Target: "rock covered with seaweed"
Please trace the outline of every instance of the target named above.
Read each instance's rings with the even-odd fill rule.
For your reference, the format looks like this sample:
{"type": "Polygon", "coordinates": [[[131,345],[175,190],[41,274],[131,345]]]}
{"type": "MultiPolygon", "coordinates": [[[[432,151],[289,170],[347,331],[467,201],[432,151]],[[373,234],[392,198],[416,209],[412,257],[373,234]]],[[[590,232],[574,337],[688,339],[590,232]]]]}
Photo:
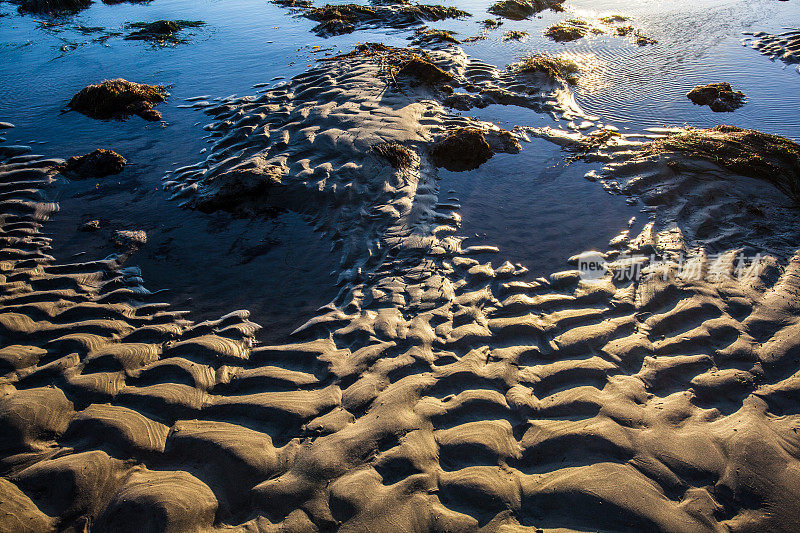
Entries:
{"type": "Polygon", "coordinates": [[[68,174],[80,178],[101,178],[109,175],[121,173],[127,163],[126,159],[119,154],[111,150],[103,149],[97,149],[92,152],[81,156],[74,156],[69,158],[63,166],[63,171],[68,174]]]}
{"type": "Polygon", "coordinates": [[[124,119],[134,114],[149,121],[157,121],[161,119],[161,114],[152,107],[165,101],[168,94],[166,88],[160,85],[156,86],[132,82],[120,78],[112,80],[106,80],[100,83],[89,85],[74,95],[68,104],[68,108],[93,118],[100,119],[124,119]]]}
{"type": "Polygon", "coordinates": [[[744,94],[740,91],[734,91],[729,83],[725,82],[720,82],[695,87],[686,95],[695,105],[707,105],[713,112],[731,112],[744,105],[746,98],[744,94]]]}

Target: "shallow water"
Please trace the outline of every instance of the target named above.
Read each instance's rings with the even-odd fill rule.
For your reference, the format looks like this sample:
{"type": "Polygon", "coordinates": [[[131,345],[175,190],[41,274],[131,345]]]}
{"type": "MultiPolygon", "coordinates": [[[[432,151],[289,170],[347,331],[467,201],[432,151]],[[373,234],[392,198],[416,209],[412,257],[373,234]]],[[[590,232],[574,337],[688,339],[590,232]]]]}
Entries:
{"type": "Polygon", "coordinates": [[[499,245],[500,253],[487,258],[521,263],[537,277],[568,268],[566,258],[593,248],[602,248],[612,238],[627,228],[628,220],[636,216],[635,230],[646,220],[637,207],[626,205],[621,197],[608,194],[597,184],[583,179],[584,174],[593,167],[583,162],[565,163],[563,153],[549,142],[539,139],[525,146],[522,153],[517,155],[499,154],[475,172],[466,174],[441,171],[440,198],[461,202],[462,234],[468,236],[463,245],[499,245]]]}
{"type": "MultiPolygon", "coordinates": [[[[289,213],[269,221],[240,221],[224,215],[211,216],[180,210],[161,189],[161,178],[169,169],[195,162],[206,145],[200,126],[209,120],[197,110],[179,108],[185,98],[206,95],[211,98],[254,93],[253,85],[300,73],[318,56],[368,40],[405,46],[411,30],[367,30],[326,40],[311,33],[314,22],[291,15],[291,11],[261,0],[221,1],[158,0],[144,4],[95,5],[76,15],[57,19],[17,14],[14,5],[0,2],[0,120],[18,126],[4,134],[8,143],[44,142],[35,151],[51,156],[68,156],[107,146],[125,155],[132,163],[121,176],[99,183],[57,184],[52,191],[62,209],[47,229],[57,237],[53,254],[58,258],[103,256],[113,251],[106,239],[112,229],[139,228],[147,230],[150,243],[133,257],[151,290],[170,289],[163,297],[206,318],[238,307],[251,309],[271,340],[285,335],[336,294],[334,270],[338,258],[328,252],[330,245],[299,216],[289,213]],[[125,122],[100,122],[75,113],[59,113],[72,94],[89,83],[112,77],[171,85],[172,98],[159,107],[168,125],[149,124],[135,117],[125,122]],[[205,20],[206,26],[189,30],[188,43],[163,48],[121,38],[125,23],[163,19],[205,20]],[[84,220],[100,218],[105,229],[95,234],[75,232],[84,220]],[[57,26],[42,27],[41,20],[57,26]]],[[[652,126],[738,124],[800,140],[800,76],[795,69],[770,60],[741,43],[743,31],[779,31],[800,24],[800,6],[793,2],[712,1],[668,2],[575,0],[566,4],[567,13],[545,12],[529,21],[506,21],[485,40],[463,44],[469,56],[503,67],[525,52],[546,51],[571,55],[588,68],[576,90],[576,99],[586,112],[624,130],[638,132],[652,126]],[[641,47],[617,36],[596,36],[565,44],[552,43],[541,34],[551,23],[576,16],[590,18],[617,13],[632,17],[630,23],[660,43],[641,47]],[[690,103],[684,95],[694,84],[727,80],[750,97],[746,106],[733,114],[716,114],[690,103]],[[526,30],[531,36],[523,42],[503,42],[504,30],[526,30]]],[[[501,247],[501,257],[521,262],[537,274],[560,269],[565,258],[584,249],[600,247],[621,230],[638,210],[581,178],[590,167],[584,164],[565,165],[558,148],[538,140],[516,156],[499,155],[479,170],[466,174],[441,173],[442,201],[453,195],[460,203],[467,244],[493,244],[501,247]]],[[[473,114],[506,127],[558,125],[552,118],[525,110],[491,107],[473,114]]],[[[487,17],[488,1],[446,2],[473,13],[473,18],[435,23],[436,28],[456,30],[462,38],[480,34],[478,22],[487,17]]]]}

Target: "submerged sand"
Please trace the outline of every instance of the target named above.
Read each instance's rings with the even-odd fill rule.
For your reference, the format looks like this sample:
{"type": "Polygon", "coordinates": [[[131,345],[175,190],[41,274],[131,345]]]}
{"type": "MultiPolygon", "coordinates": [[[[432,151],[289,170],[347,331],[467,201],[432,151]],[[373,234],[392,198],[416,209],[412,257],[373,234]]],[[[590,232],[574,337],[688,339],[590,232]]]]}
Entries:
{"type": "Polygon", "coordinates": [[[529,281],[522,266],[477,261],[491,248],[463,248],[454,206],[439,202],[432,146],[460,127],[479,129],[493,151],[511,151],[516,141],[534,133],[568,145],[583,145],[585,137],[533,130],[511,134],[448,112],[454,94],[472,106],[487,98],[577,118],[564,82],[514,76],[451,51],[431,53],[431,60],[453,79],[432,85],[396,77],[379,58],[354,57],[319,65],[277,90],[204,108],[215,120],[205,128],[216,141],[206,160],[168,175],[166,186],[187,205],[257,216],[264,205],[277,204],[305,213],[330,235],[341,258],[340,295],[295,332],[291,345],[263,346],[245,311],[199,324],[150,295],[136,269],[123,266],[124,256],[68,265],[48,256],[47,215],[58,208],[43,195],[61,163],[0,146],[2,277],[0,416],[0,515],[9,530],[196,531],[227,529],[246,531],[525,531],[529,530],[794,531],[800,527],[798,381],[800,256],[794,255],[798,218],[795,207],[773,185],[679,151],[654,150],[650,141],[610,138],[589,153],[606,166],[593,178],[652,207],[654,218],[639,235],[622,235],[601,252],[608,273],[592,280],[572,269],[529,281]],[[746,244],[767,252],[747,265],[749,276],[738,275],[737,252],[746,244]],[[765,216],[756,224],[741,211],[755,199],[765,216]],[[402,147],[403,158],[381,156],[386,142],[402,147]],[[247,202],[230,194],[238,186],[248,192],[247,202]],[[632,264],[645,275],[626,276],[632,264]]]}

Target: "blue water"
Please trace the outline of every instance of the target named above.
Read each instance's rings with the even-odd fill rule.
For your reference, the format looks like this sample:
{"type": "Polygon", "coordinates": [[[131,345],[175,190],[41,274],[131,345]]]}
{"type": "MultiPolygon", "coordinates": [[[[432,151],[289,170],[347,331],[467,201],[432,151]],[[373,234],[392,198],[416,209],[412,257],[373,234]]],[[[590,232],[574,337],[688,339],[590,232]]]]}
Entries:
{"type": "MultiPolygon", "coordinates": [[[[52,192],[63,208],[47,228],[55,237],[53,254],[62,259],[100,256],[112,252],[106,233],[122,227],[148,230],[149,244],[134,257],[151,289],[170,289],[164,297],[207,318],[235,308],[250,308],[271,339],[283,336],[336,294],[334,271],[338,258],[329,253],[329,243],[298,215],[287,213],[268,221],[246,221],[219,214],[211,216],[179,209],[162,190],[160,180],[166,170],[198,161],[207,145],[200,125],[209,121],[198,111],[178,107],[187,97],[253,94],[253,85],[301,73],[322,51],[349,50],[356,42],[379,41],[403,47],[413,30],[373,29],[328,39],[312,34],[313,23],[265,0],[155,0],[149,3],[108,5],[98,2],[74,16],[55,18],[18,14],[14,5],[0,2],[0,119],[18,126],[3,134],[9,143],[35,143],[37,153],[64,157],[107,146],[125,155],[131,163],[122,175],[99,182],[58,183],[52,192]],[[159,108],[167,124],[147,123],[135,117],[125,122],[103,122],[61,111],[73,93],[88,84],[113,77],[170,85],[171,98],[159,108]],[[124,24],[161,19],[203,20],[207,25],[187,30],[187,43],[161,48],[142,41],[123,41],[124,24]],[[96,235],[76,232],[83,220],[100,218],[105,229],[96,235]],[[100,27],[102,31],[81,31],[81,27],[100,27]]],[[[639,132],[652,126],[736,124],[800,140],[800,75],[794,68],[770,60],[740,43],[745,31],[780,32],[800,25],[800,6],[795,2],[733,0],[656,2],[641,0],[576,0],[566,3],[567,13],[546,12],[528,21],[507,21],[484,40],[462,45],[470,56],[503,67],[523,53],[548,51],[573,57],[586,67],[575,97],[586,112],[625,131],[639,132]],[[660,43],[641,47],[621,37],[602,35],[558,45],[541,34],[552,23],[577,16],[593,18],[616,13],[631,17],[630,23],[660,43]],[[746,106],[732,114],[718,114],[692,104],[684,95],[695,84],[727,80],[750,97],[746,106]],[[523,42],[503,42],[502,33],[508,30],[526,30],[531,36],[523,42]]],[[[442,198],[453,196],[462,204],[463,231],[472,241],[498,245],[504,257],[527,265],[536,274],[564,268],[564,258],[582,250],[601,247],[635,215],[644,220],[638,210],[581,178],[588,165],[566,165],[558,148],[538,141],[527,145],[520,156],[500,155],[479,170],[464,174],[442,173],[442,198]]],[[[492,107],[471,114],[511,129],[512,125],[563,126],[549,117],[525,110],[492,107]]],[[[455,30],[461,39],[480,34],[479,21],[489,17],[487,0],[442,0],[472,13],[472,18],[434,23],[437,28],[455,30]]]]}

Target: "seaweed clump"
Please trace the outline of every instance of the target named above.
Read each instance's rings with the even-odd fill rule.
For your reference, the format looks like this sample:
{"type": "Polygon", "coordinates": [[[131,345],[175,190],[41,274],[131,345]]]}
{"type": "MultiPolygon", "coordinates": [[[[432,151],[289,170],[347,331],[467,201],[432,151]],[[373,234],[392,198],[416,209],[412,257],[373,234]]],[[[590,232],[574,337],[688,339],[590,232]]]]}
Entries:
{"type": "Polygon", "coordinates": [[[309,8],[313,5],[311,0],[271,0],[273,4],[279,5],[283,7],[298,8],[309,8]]]}
{"type": "Polygon", "coordinates": [[[13,0],[13,2],[19,6],[18,10],[22,12],[47,14],[70,13],[75,13],[87,8],[92,4],[92,0],[13,0]]]}
{"type": "Polygon", "coordinates": [[[696,105],[707,105],[715,112],[731,112],[743,106],[746,98],[744,94],[740,91],[734,91],[729,83],[723,82],[694,87],[686,96],[696,105]]]}
{"type": "Polygon", "coordinates": [[[523,20],[528,18],[539,12],[549,9],[556,11],[563,11],[562,5],[565,0],[501,0],[488,8],[489,13],[512,20],[523,20]]]}
{"type": "Polygon", "coordinates": [[[322,7],[309,9],[302,13],[304,17],[320,23],[312,29],[316,33],[322,36],[339,35],[353,32],[360,25],[374,25],[392,27],[403,27],[426,21],[435,21],[466,16],[470,14],[457,8],[438,5],[426,5],[401,3],[394,5],[381,5],[370,7],[354,4],[326,5],[322,7]]]}
{"type": "Polygon", "coordinates": [[[453,76],[435,65],[424,51],[418,49],[400,48],[388,46],[381,43],[364,43],[356,46],[352,52],[330,57],[320,58],[321,61],[336,61],[358,57],[370,58],[380,63],[380,74],[388,81],[396,84],[399,78],[411,79],[415,83],[427,85],[433,85],[447,82],[452,80],[453,76]]]}
{"type": "Polygon", "coordinates": [[[428,85],[433,85],[447,82],[452,80],[453,76],[440,68],[427,59],[419,58],[413,58],[403,64],[397,71],[397,76],[403,78],[410,78],[421,84],[428,85]]]}
{"type": "Polygon", "coordinates": [[[68,104],[68,108],[79,112],[92,118],[101,119],[123,119],[133,114],[138,115],[146,120],[157,121],[161,119],[161,114],[152,107],[163,102],[168,94],[166,88],[160,85],[156,86],[131,82],[120,78],[112,80],[105,80],[101,83],[89,85],[74,95],[68,104]]]}
{"type": "Polygon", "coordinates": [[[415,22],[419,20],[432,21],[437,21],[456,18],[472,16],[467,12],[453,7],[437,5],[408,5],[398,7],[399,14],[408,18],[409,22],[415,22]]]}
{"type": "Polygon", "coordinates": [[[560,22],[552,26],[545,31],[545,36],[557,42],[568,42],[580,39],[586,36],[589,30],[589,25],[584,21],[577,19],[573,19],[560,22]]]}
{"type": "Polygon", "coordinates": [[[446,30],[442,30],[423,27],[415,30],[413,38],[411,40],[412,44],[418,46],[440,44],[460,44],[460,41],[454,37],[454,32],[446,30]]]}
{"type": "Polygon", "coordinates": [[[331,5],[329,4],[322,7],[310,9],[303,14],[306,18],[319,22],[319,24],[313,28],[314,32],[320,35],[339,35],[354,32],[356,23],[360,22],[364,23],[376,19],[376,14],[375,10],[369,7],[353,4],[331,5]]]}
{"type": "Polygon", "coordinates": [[[393,168],[399,169],[408,167],[411,163],[413,159],[412,151],[405,146],[397,142],[383,142],[372,147],[372,151],[377,155],[388,161],[393,168]]]}
{"type": "Polygon", "coordinates": [[[529,36],[528,32],[524,31],[516,30],[508,30],[503,35],[503,41],[521,41],[529,36]]]}
{"type": "Polygon", "coordinates": [[[101,178],[109,175],[121,173],[127,163],[126,159],[119,154],[111,150],[101,149],[97,149],[92,152],[81,156],[74,156],[69,158],[63,166],[63,171],[80,178],[87,178],[92,177],[101,178]]]}
{"type": "Polygon", "coordinates": [[[615,14],[615,15],[606,16],[599,19],[600,22],[604,24],[612,24],[625,22],[631,19],[630,18],[622,15],[615,14]]]}
{"type": "Polygon", "coordinates": [[[624,26],[618,26],[616,29],[616,35],[623,37],[632,37],[633,40],[637,45],[642,46],[650,44],[657,44],[658,41],[643,34],[637,29],[629,25],[624,26]]]}
{"type": "Polygon", "coordinates": [[[708,161],[737,174],[769,182],[789,197],[796,205],[800,207],[800,145],[785,138],[774,135],[727,125],[721,125],[707,130],[691,130],[653,141],[648,145],[645,154],[661,154],[669,152],[684,152],[692,157],[708,161]]]}
{"type": "Polygon", "coordinates": [[[146,23],[145,22],[128,24],[128,27],[135,30],[124,38],[127,40],[141,40],[150,41],[162,46],[169,44],[175,44],[187,41],[177,36],[178,32],[186,28],[197,27],[204,25],[203,21],[171,20],[157,20],[157,21],[146,23]]]}
{"type": "Polygon", "coordinates": [[[430,151],[431,161],[438,167],[443,167],[450,171],[458,172],[476,169],[490,159],[494,154],[482,131],[478,128],[462,127],[449,132],[445,137],[434,144],[430,151]]]}
{"type": "Polygon", "coordinates": [[[578,64],[571,60],[546,54],[535,54],[527,57],[518,62],[513,64],[508,67],[510,71],[520,74],[541,74],[551,79],[558,80],[571,84],[577,83],[577,75],[580,70],[578,64]]]}

